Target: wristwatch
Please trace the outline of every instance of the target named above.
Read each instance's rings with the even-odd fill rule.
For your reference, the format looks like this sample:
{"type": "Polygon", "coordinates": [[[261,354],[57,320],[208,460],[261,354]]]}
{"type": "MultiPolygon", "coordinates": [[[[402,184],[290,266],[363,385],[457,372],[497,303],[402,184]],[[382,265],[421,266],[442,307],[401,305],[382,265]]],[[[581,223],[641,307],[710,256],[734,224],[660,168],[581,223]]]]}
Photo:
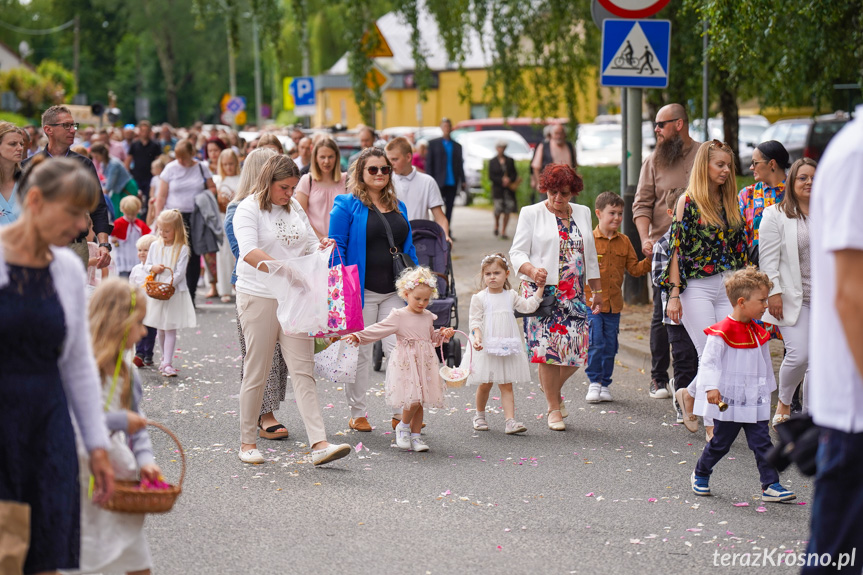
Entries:
{"type": "Polygon", "coordinates": [[[106,248],[110,253],[112,250],[112,245],[113,244],[105,242],[107,243],[99,243],[99,248],[103,247],[106,248]]]}

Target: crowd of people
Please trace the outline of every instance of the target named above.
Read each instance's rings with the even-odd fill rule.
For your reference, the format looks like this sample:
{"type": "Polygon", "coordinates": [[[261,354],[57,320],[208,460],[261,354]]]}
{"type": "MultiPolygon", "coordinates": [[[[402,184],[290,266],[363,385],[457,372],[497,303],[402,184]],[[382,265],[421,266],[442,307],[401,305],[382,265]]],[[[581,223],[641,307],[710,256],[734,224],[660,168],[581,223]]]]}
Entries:
{"type": "MultiPolygon", "coordinates": [[[[103,510],[117,478],[161,482],[140,407],[143,395],[139,369],[155,368],[165,378],[179,375],[173,361],[179,333],[197,324],[198,284],[210,285],[206,298],[234,299],[241,350],[239,459],[246,464],[265,463],[257,440],[285,439],[290,432],[276,417],[290,377],[315,467],[346,457],[352,446],[328,442],[315,380],[315,339],[307,333],[285,333],[276,317],[279,300],[298,288],[286,282],[277,294],[262,275],[276,275],[277,262],[331,249],[330,263],[357,267],[364,329],[344,336],[344,344],[359,345],[356,376],[344,389],[351,430],[370,433],[368,395],[373,342],[382,341],[387,364],[385,399],[399,449],[426,452],[424,409],[444,406],[445,389],[435,349],[454,337],[452,326],[436,328],[428,305],[438,296],[439,278],[419,262],[412,238],[412,221],[436,221],[450,249],[455,249],[450,226],[455,196],[464,183],[460,149],[445,118],[423,161],[403,136],[378,146],[372,130],[362,129],[363,149],[352,156],[344,173],[340,147],[330,136],[291,130],[293,158],[276,135],[266,133],[248,145],[229,132],[153,128],[147,121],[119,130],[79,130],[68,109],[55,105],[42,115],[43,146],[33,146],[35,131],[0,122],[0,352],[0,428],[5,448],[1,452],[0,503],[30,506],[30,547],[22,571],[29,573],[122,571],[146,575],[152,566],[142,522],[103,510]]],[[[470,301],[469,342],[474,354],[467,380],[476,390],[473,430],[490,431],[487,401],[494,385],[500,387],[507,436],[529,431],[517,418],[513,385],[531,383],[530,364],[536,364],[546,403],[545,425],[554,432],[567,429],[563,387],[581,367],[589,380],[586,403],[610,402],[625,275],[651,275],[655,303],[650,332],[652,362],[649,398],[669,400],[685,428],[696,433],[701,415],[707,440],[689,483],[695,495],[711,495],[710,474],[743,429],[757,462],[763,501],[794,500],[766,455],[772,446],[768,427],[788,424],[797,395],[824,430],[812,525],[848,525],[838,536],[811,538],[810,549],[837,554],[862,541],[844,517],[863,512],[858,454],[863,430],[863,351],[859,350],[863,246],[852,216],[863,180],[858,162],[833,158],[860,150],[860,120],[850,123],[824,160],[830,171],[805,158],[792,163],[780,142],[763,142],[753,153],[754,185],[737,190],[733,150],[722,141],[693,142],[684,106],[670,104],[656,115],[657,148],[642,166],[633,213],[644,257],[621,232],[624,201],[612,191],[599,195],[592,208],[575,202],[585,185],[576,170],[574,152],[556,125],[531,166],[541,201],[520,208],[510,250],[485,254],[476,268],[483,284],[470,301]],[[786,352],[776,383],[767,343],[782,338],[786,352]],[[853,506],[838,497],[837,477],[854,484],[853,506]],[[816,174],[849,193],[837,198],[816,174]],[[771,415],[771,393],[779,387],[779,403],[771,415]],[[827,361],[839,349],[841,361],[827,361]]],[[[508,194],[517,178],[500,145],[492,181],[500,193],[494,210],[507,216],[516,210],[508,194]]],[[[507,217],[494,231],[505,238],[507,217]]]]}

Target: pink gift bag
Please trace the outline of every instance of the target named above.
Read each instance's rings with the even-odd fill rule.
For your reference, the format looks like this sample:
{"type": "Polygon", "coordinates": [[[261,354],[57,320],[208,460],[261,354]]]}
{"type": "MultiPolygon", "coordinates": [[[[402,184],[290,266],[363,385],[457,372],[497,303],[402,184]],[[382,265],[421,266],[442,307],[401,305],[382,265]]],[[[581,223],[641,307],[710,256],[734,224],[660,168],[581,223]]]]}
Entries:
{"type": "MultiPolygon", "coordinates": [[[[347,266],[341,263],[330,268],[328,279],[328,306],[327,331],[316,334],[309,334],[315,337],[331,337],[344,335],[364,329],[361,294],[358,269],[356,265],[347,266]]],[[[341,262],[341,253],[338,258],[341,262]]]]}

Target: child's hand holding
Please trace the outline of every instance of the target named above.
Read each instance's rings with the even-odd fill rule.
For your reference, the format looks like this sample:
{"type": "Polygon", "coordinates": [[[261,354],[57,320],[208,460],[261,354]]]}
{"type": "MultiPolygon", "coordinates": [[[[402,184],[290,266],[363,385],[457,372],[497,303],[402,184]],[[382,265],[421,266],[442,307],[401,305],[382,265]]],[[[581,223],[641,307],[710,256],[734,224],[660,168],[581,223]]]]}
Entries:
{"type": "Polygon", "coordinates": [[[155,274],[159,274],[161,273],[166,269],[164,265],[160,264],[156,264],[152,266],[151,265],[150,271],[155,274]]]}
{"type": "Polygon", "coordinates": [[[471,334],[473,337],[473,348],[477,351],[483,350],[482,341],[482,334],[480,330],[476,329],[471,332],[471,334]]]}
{"type": "Polygon", "coordinates": [[[721,394],[718,389],[714,389],[708,391],[706,395],[708,403],[716,405],[720,404],[721,398],[721,394]]]}
{"type": "Polygon", "coordinates": [[[147,480],[153,482],[157,481],[161,476],[161,471],[158,465],[151,463],[153,464],[148,464],[141,467],[140,470],[141,480],[147,480]]]}
{"type": "Polygon", "coordinates": [[[542,291],[546,284],[547,276],[546,274],[537,274],[537,279],[536,283],[538,290],[538,291],[542,291]]]}
{"type": "Polygon", "coordinates": [[[127,431],[129,435],[132,435],[143,429],[147,426],[147,419],[136,412],[128,410],[126,411],[127,419],[127,431]]]}
{"type": "Polygon", "coordinates": [[[357,346],[359,345],[359,341],[358,337],[354,334],[349,334],[341,338],[342,340],[346,341],[351,344],[357,346]]]}
{"type": "Polygon", "coordinates": [[[450,328],[440,328],[440,332],[446,341],[450,340],[454,335],[455,331],[453,328],[449,327],[450,328]]]}

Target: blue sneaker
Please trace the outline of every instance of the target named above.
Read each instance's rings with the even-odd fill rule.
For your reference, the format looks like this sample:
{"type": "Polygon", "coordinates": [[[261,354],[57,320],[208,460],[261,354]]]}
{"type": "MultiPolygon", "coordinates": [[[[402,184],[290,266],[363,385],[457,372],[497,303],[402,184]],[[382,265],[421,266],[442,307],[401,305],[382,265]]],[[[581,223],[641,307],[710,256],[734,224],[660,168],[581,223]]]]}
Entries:
{"type": "Polygon", "coordinates": [[[692,490],[696,495],[701,496],[710,496],[711,492],[709,486],[709,477],[697,476],[693,470],[691,477],[691,484],[692,490]]]}
{"type": "Polygon", "coordinates": [[[776,482],[763,490],[762,497],[762,501],[767,502],[783,502],[796,499],[796,495],[791,491],[785,488],[778,482],[776,482]]]}

